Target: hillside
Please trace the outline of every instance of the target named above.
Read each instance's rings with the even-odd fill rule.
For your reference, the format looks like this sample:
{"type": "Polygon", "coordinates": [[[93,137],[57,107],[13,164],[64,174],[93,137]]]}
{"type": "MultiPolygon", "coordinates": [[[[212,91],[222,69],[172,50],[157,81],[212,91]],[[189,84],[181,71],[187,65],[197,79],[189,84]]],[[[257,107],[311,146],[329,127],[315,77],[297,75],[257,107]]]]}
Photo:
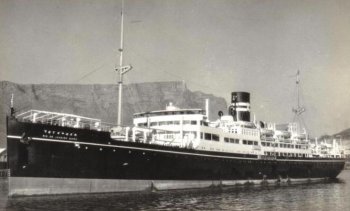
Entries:
{"type": "MultiPolygon", "coordinates": [[[[0,85],[0,148],[5,146],[6,124],[5,126],[6,115],[9,114],[9,109],[11,94],[14,93],[14,105],[18,113],[31,109],[45,110],[49,111],[71,113],[84,116],[102,119],[103,122],[116,123],[117,113],[117,109],[118,89],[117,85],[112,85],[108,84],[104,85],[98,84],[85,85],[71,84],[18,84],[1,80],[0,85]]],[[[219,110],[226,111],[227,105],[225,99],[208,94],[190,91],[183,82],[157,82],[153,83],[128,84],[124,86],[123,99],[123,125],[132,125],[132,114],[143,111],[159,110],[164,109],[166,104],[173,101],[173,104],[182,108],[204,108],[204,102],[207,97],[210,101],[210,119],[215,118],[219,110]]]]}
{"type": "Polygon", "coordinates": [[[339,139],[340,138],[341,138],[344,149],[348,150],[349,153],[350,149],[350,128],[343,130],[342,131],[332,135],[324,135],[320,137],[319,136],[319,140],[327,140],[329,141],[334,139],[335,138],[339,139]]]}
{"type": "Polygon", "coordinates": [[[332,140],[330,139],[336,138],[340,138],[344,141],[342,142],[348,142],[350,145],[350,128],[343,130],[342,131],[332,135],[323,135],[319,137],[320,140],[325,139],[332,140]]]}
{"type": "Polygon", "coordinates": [[[349,140],[350,142],[350,128],[346,129],[334,135],[335,136],[339,136],[343,138],[341,139],[349,140]]]}

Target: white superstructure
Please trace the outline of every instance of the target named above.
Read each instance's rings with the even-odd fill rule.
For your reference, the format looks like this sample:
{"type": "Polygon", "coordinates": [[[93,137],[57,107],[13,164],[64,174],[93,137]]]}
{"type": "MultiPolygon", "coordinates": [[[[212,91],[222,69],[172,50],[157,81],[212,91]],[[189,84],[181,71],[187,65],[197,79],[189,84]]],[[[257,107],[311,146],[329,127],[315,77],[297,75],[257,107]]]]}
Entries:
{"type": "Polygon", "coordinates": [[[176,107],[170,103],[165,110],[139,113],[134,115],[134,126],[133,130],[134,134],[132,140],[153,144],[165,145],[188,148],[199,150],[246,154],[254,154],[268,158],[283,157],[289,158],[294,157],[329,157],[340,158],[343,154],[339,143],[335,142],[325,148],[319,144],[315,143],[311,143],[304,129],[298,127],[297,123],[291,123],[282,125],[278,125],[270,123],[256,123],[248,121],[237,120],[231,115],[224,115],[215,121],[209,121],[204,109],[181,109],[176,107]],[[314,150],[319,148],[323,150],[314,150]]]}
{"type": "Polygon", "coordinates": [[[276,157],[309,157],[332,158],[340,158],[345,156],[341,141],[340,139],[318,141],[317,139],[311,142],[308,138],[305,129],[301,129],[296,123],[283,124],[277,125],[273,123],[242,121],[239,116],[237,121],[233,115],[226,115],[220,116],[216,121],[209,121],[206,113],[208,105],[205,110],[201,109],[181,109],[170,103],[165,110],[146,112],[134,114],[133,123],[135,127],[114,127],[110,124],[102,123],[100,119],[91,118],[69,114],[36,110],[32,110],[16,115],[20,120],[36,123],[50,124],[75,128],[93,129],[99,131],[109,131],[112,138],[118,140],[139,142],[208,151],[247,154],[257,155],[272,159],[276,157]]]}

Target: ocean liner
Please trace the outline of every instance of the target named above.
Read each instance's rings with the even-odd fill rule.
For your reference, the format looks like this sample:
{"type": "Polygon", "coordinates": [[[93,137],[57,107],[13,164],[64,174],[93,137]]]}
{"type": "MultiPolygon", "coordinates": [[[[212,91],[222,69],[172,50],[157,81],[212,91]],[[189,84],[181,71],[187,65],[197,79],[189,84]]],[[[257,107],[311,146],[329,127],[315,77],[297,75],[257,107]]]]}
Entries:
{"type": "MultiPolygon", "coordinates": [[[[131,66],[123,66],[123,23],[121,29],[120,67],[116,69],[119,74],[118,126],[106,125],[101,120],[72,114],[35,110],[30,110],[16,115],[12,104],[11,115],[7,117],[7,142],[8,164],[10,169],[9,184],[9,195],[65,194],[70,193],[86,193],[164,190],[254,184],[270,185],[318,181],[337,177],[344,167],[345,162],[340,140],[334,140],[332,144],[311,142],[306,132],[299,124],[293,123],[280,125],[252,120],[250,113],[250,92],[232,92],[230,105],[226,113],[220,112],[217,121],[210,121],[208,117],[209,101],[205,102],[205,109],[199,108],[181,109],[170,103],[162,110],[138,113],[134,114],[133,121],[134,125],[129,127],[121,127],[121,103],[123,74],[130,70],[131,66]]],[[[304,111],[299,105],[294,111],[297,117],[304,111]]]]}

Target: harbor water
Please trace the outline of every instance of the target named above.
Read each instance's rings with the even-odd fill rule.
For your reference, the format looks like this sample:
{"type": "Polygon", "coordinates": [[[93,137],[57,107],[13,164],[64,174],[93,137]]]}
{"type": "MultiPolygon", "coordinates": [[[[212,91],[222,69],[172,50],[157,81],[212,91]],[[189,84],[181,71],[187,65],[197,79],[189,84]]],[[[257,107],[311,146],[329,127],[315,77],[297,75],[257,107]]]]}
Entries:
{"type": "Polygon", "coordinates": [[[80,194],[48,196],[21,197],[7,198],[7,189],[8,181],[5,179],[0,179],[0,210],[55,210],[59,211],[64,210],[299,210],[325,210],[340,211],[350,210],[350,170],[344,170],[335,181],[324,183],[296,185],[264,186],[246,186],[240,187],[203,189],[199,190],[184,190],[152,192],[100,194],[80,194]]]}

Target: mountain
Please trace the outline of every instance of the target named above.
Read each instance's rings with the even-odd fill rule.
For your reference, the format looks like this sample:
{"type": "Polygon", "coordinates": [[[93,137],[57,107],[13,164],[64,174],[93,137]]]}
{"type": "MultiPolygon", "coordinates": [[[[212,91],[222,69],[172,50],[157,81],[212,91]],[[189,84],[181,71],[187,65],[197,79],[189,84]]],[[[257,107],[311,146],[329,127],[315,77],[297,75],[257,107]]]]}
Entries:
{"type": "Polygon", "coordinates": [[[350,142],[350,128],[349,128],[347,129],[346,129],[334,135],[335,136],[340,136],[342,139],[347,140],[350,142]]]}
{"type": "MultiPolygon", "coordinates": [[[[5,147],[6,143],[6,126],[5,121],[10,109],[10,104],[11,94],[14,94],[14,106],[18,114],[27,110],[33,109],[74,114],[88,117],[101,119],[104,122],[116,124],[117,113],[118,86],[113,84],[91,84],[87,85],[75,84],[18,84],[6,81],[0,81],[0,148],[5,147]]],[[[172,103],[181,108],[205,108],[205,99],[209,98],[210,110],[209,119],[215,119],[219,110],[226,111],[227,104],[224,98],[220,98],[213,95],[191,90],[187,89],[186,84],[182,82],[155,82],[153,83],[148,83],[128,84],[123,87],[123,110],[122,119],[124,125],[132,125],[132,115],[138,112],[165,109],[166,104],[172,103]]]]}
{"type": "Polygon", "coordinates": [[[346,129],[342,131],[332,135],[323,135],[318,138],[320,140],[326,139],[331,140],[335,138],[340,138],[344,141],[342,142],[349,142],[350,145],[350,128],[349,128],[347,129],[346,129]]]}
{"type": "Polygon", "coordinates": [[[344,149],[348,150],[347,154],[350,150],[350,128],[343,130],[342,131],[332,135],[324,135],[318,138],[318,140],[326,140],[330,143],[335,138],[339,139],[340,138],[341,138],[344,149]]]}

